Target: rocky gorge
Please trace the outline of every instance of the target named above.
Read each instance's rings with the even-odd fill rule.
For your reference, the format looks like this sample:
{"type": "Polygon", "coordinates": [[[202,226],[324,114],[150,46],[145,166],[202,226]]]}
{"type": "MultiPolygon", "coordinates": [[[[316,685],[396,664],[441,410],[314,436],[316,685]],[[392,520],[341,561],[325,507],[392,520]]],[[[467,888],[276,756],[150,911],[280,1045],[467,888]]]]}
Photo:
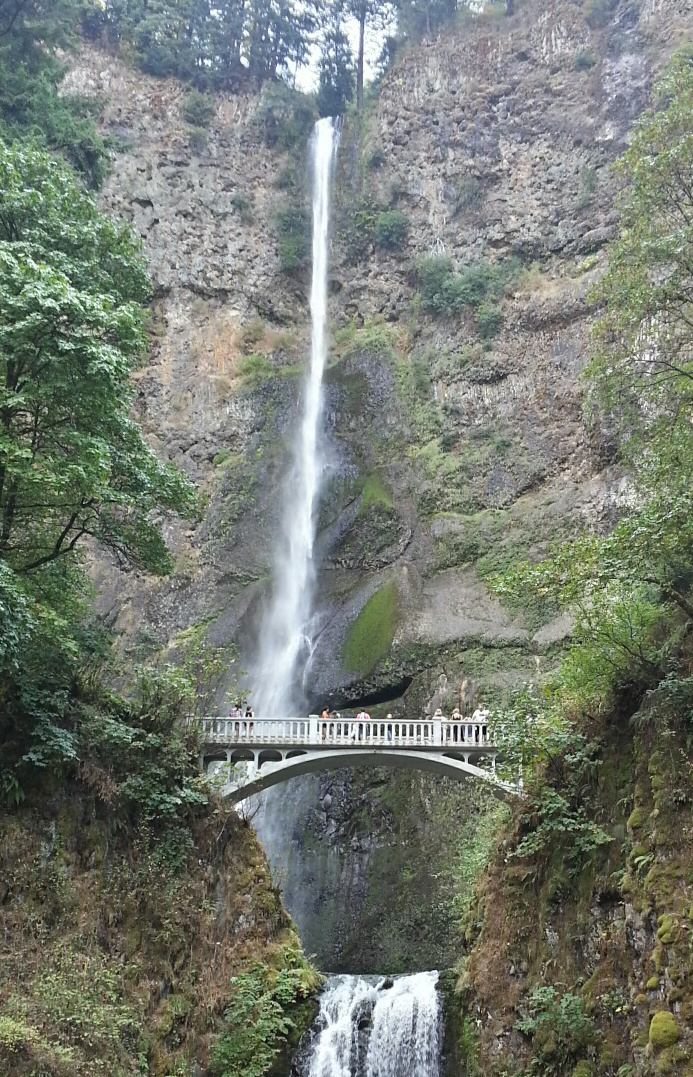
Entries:
{"type": "MultiPolygon", "coordinates": [[[[570,620],[503,606],[486,582],[520,556],[538,557],[556,540],[587,528],[608,529],[629,491],[615,463],[610,431],[583,410],[580,374],[587,360],[592,311],[589,290],[604,268],[602,247],[617,231],[617,178],[609,167],[627,143],[632,122],[649,104],[653,80],[690,32],[691,11],[680,4],[594,3],[525,4],[511,20],[487,14],[404,50],[383,78],[359,129],[348,119],[340,148],[330,284],[332,343],[326,381],[329,470],[319,522],[319,629],[308,682],[315,706],[369,706],[375,713],[418,714],[428,707],[498,700],[507,686],[533,678],[554,665],[570,629],[570,620]],[[430,255],[449,260],[448,275],[485,292],[473,316],[446,316],[418,268],[430,255]]],[[[101,196],[103,207],[131,221],[142,238],[155,288],[148,363],[137,374],[137,414],[153,446],[203,488],[204,509],[198,522],[173,525],[174,575],[160,582],[101,560],[93,562],[99,610],[130,657],[175,652],[177,638],[192,626],[202,626],[213,643],[238,646],[238,668],[251,669],[278,529],[277,489],[293,429],[308,337],[304,142],[313,119],[308,104],[292,94],[219,94],[207,129],[185,121],[186,88],[177,81],[142,76],[110,53],[89,46],[73,65],[64,88],[96,96],[102,103],[101,125],[121,146],[101,196]]],[[[399,938],[387,943],[388,906],[375,881],[409,861],[401,907],[425,924],[423,952],[433,947],[441,964],[451,964],[456,950],[452,908],[445,900],[456,873],[448,842],[429,842],[430,827],[445,835],[474,804],[475,794],[428,777],[349,777],[302,779],[300,823],[274,839],[277,846],[292,840],[292,881],[278,868],[291,892],[306,946],[331,968],[429,967],[399,938]],[[380,942],[367,956],[357,915],[350,929],[330,915],[333,897],[347,886],[358,909],[370,909],[368,938],[380,942]],[[298,911],[320,878],[312,914],[298,911]],[[421,809],[404,822],[399,807],[414,803],[421,809]],[[326,790],[333,796],[329,813],[320,809],[326,790]]]]}

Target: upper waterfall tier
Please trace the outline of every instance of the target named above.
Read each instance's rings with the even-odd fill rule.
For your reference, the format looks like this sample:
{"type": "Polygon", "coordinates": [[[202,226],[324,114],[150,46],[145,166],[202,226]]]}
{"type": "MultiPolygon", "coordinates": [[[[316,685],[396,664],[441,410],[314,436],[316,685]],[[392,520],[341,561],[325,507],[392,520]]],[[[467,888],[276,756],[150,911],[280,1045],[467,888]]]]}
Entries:
{"type": "Polygon", "coordinates": [[[310,147],[313,181],[312,213],[313,223],[312,256],[312,278],[310,298],[311,324],[311,364],[305,387],[303,414],[295,445],[292,468],[286,485],[281,539],[275,552],[274,592],[262,623],[260,660],[254,678],[254,697],[260,712],[269,716],[279,716],[285,709],[288,701],[294,702],[302,670],[309,658],[311,645],[309,622],[311,617],[314,581],[313,549],[315,534],[315,512],[324,466],[320,435],[322,419],[323,379],[326,360],[327,290],[330,196],[334,161],[338,142],[338,131],[332,118],[324,118],[316,124],[310,147]]]}

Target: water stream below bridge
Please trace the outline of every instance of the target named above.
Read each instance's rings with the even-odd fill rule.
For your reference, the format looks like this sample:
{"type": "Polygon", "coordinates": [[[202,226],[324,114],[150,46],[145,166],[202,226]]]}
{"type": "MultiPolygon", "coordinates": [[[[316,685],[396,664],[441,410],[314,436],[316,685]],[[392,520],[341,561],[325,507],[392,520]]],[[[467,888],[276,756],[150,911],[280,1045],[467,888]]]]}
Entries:
{"type": "Polygon", "coordinates": [[[438,972],[422,972],[415,975],[385,978],[340,975],[329,977],[321,997],[319,1014],[315,1023],[310,1043],[295,1066],[301,1077],[439,1077],[441,1068],[442,1024],[440,1000],[436,987],[438,972]]]}

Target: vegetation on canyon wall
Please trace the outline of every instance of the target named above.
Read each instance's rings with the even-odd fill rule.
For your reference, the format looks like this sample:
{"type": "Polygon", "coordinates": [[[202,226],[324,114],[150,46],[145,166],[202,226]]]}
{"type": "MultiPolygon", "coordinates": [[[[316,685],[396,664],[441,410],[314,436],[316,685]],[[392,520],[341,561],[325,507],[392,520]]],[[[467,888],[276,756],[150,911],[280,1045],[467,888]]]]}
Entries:
{"type": "Polygon", "coordinates": [[[659,85],[654,110],[640,120],[630,147],[617,166],[624,181],[621,235],[609,248],[609,269],[594,291],[604,310],[595,327],[595,357],[588,374],[593,422],[608,423],[634,486],[620,521],[607,537],[591,535],[557,548],[549,561],[523,565],[497,580],[498,590],[532,602],[550,601],[571,611],[577,619],[573,642],[558,672],[533,695],[523,695],[499,721],[510,731],[508,763],[529,765],[526,798],[503,837],[465,923],[468,948],[457,987],[462,1003],[456,1049],[467,1072],[516,1072],[540,1074],[692,1073],[693,968],[690,943],[693,908],[691,722],[691,551],[689,490],[691,481],[690,313],[693,134],[693,68],[687,53],[677,58],[659,85]]]}
{"type": "Polygon", "coordinates": [[[126,226],[102,214],[67,164],[30,145],[0,143],[0,664],[0,900],[3,935],[0,981],[0,1072],[17,1076],[187,1074],[193,1060],[204,1061],[218,1077],[264,1074],[314,1012],[306,1001],[317,985],[256,841],[244,823],[220,803],[199,771],[199,744],[187,718],[207,707],[231,656],[190,631],[179,638],[176,664],[130,670],[114,663],[108,631],[95,618],[84,556],[88,541],[133,570],[167,574],[174,564],[162,531],[169,516],[197,512],[196,492],[180,473],[151,452],[131,414],[131,373],[143,356],[149,283],[139,244],[126,226]]]}

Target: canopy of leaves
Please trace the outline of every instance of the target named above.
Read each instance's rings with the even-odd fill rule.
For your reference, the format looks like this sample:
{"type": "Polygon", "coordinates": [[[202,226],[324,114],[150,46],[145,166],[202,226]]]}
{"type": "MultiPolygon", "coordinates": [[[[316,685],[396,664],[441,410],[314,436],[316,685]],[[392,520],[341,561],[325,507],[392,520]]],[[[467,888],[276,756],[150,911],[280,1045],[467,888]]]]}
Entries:
{"type": "Polygon", "coordinates": [[[257,963],[247,972],[232,979],[230,1001],[224,1016],[228,1031],[213,1045],[210,1072],[215,1077],[263,1077],[280,1051],[282,1042],[293,1027],[293,1021],[286,1011],[295,1003],[308,994],[308,988],[301,970],[282,968],[275,974],[265,966],[257,963]]]}
{"type": "Polygon", "coordinates": [[[41,151],[0,143],[0,733],[2,782],[9,797],[17,794],[22,768],[77,760],[80,748],[74,707],[84,681],[107,654],[104,632],[89,622],[89,585],[81,567],[80,550],[87,538],[105,546],[120,560],[160,574],[171,570],[171,557],[160,530],[167,512],[191,513],[197,504],[192,486],[170,465],[156,459],[130,414],[132,397],[129,374],[144,350],[143,307],[150,290],[138,243],[123,225],[99,213],[91,195],[77,183],[69,166],[41,151]]]}
{"type": "Polygon", "coordinates": [[[88,34],[100,36],[132,53],[142,69],[157,76],[172,75],[191,82],[200,89],[233,88],[250,79],[259,82],[277,78],[305,60],[315,25],[314,5],[288,0],[253,0],[249,4],[239,0],[208,0],[106,0],[101,9],[92,11],[83,24],[88,34]]]}
{"type": "Polygon", "coordinates": [[[130,416],[129,373],[143,350],[142,306],[149,293],[144,264],[136,243],[124,227],[99,213],[91,197],[76,184],[68,167],[39,152],[0,145],[0,555],[22,575],[69,555],[83,538],[92,537],[109,546],[116,554],[152,571],[169,572],[172,562],[153,514],[162,510],[189,512],[194,508],[193,491],[175,470],[157,460],[130,416]]]}

